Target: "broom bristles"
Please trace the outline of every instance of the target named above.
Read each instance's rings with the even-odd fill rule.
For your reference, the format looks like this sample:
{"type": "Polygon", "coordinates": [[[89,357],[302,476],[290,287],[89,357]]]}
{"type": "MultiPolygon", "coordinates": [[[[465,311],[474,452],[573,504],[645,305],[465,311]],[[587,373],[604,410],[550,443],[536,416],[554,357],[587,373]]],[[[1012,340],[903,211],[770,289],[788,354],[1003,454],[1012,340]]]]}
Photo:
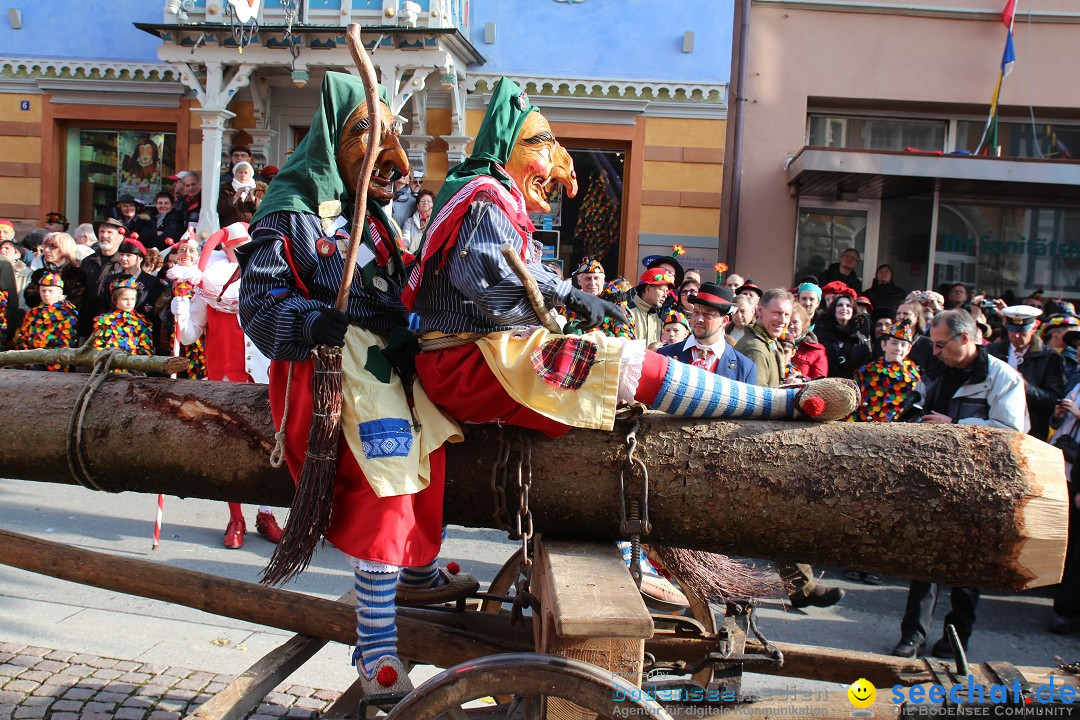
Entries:
{"type": "Polygon", "coordinates": [[[288,581],[307,568],[313,555],[330,525],[334,481],[337,470],[337,456],[341,430],[340,421],[342,398],[341,352],[339,348],[320,346],[315,354],[315,369],[312,383],[313,401],[313,415],[309,432],[307,452],[283,534],[262,574],[261,582],[266,585],[278,585],[288,581]]]}
{"type": "Polygon", "coordinates": [[[743,562],[724,555],[663,545],[647,545],[646,552],[648,557],[682,583],[689,592],[707,601],[723,603],[730,599],[757,597],[780,597],[784,587],[774,573],[761,570],[743,562]]]}

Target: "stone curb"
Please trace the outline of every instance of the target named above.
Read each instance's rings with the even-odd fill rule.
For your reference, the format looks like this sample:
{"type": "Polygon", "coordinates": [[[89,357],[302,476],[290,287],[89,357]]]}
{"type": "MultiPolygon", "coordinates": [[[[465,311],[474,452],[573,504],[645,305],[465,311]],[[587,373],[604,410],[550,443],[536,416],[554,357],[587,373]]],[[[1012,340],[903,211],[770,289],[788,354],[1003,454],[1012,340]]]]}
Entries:
{"type": "MultiPolygon", "coordinates": [[[[180,720],[234,680],[233,676],[155,664],[150,664],[11,643],[0,643],[0,717],[15,720],[180,720]]],[[[341,694],[337,691],[284,683],[272,691],[247,717],[252,720],[273,720],[319,717],[341,694]]]]}

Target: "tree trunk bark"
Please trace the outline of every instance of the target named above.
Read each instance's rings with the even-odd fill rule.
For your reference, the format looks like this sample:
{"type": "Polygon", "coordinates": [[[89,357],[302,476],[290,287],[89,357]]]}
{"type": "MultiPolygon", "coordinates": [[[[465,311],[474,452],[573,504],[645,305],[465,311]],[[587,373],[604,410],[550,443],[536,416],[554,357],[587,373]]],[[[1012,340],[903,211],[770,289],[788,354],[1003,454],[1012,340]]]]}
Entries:
{"type": "MultiPolygon", "coordinates": [[[[956,584],[1014,590],[1054,583],[1060,578],[1065,549],[1068,505],[1062,456],[1056,448],[1019,433],[963,426],[759,421],[690,421],[649,413],[641,420],[637,453],[649,469],[650,542],[753,557],[824,564],[956,584]]],[[[112,489],[283,505],[290,504],[293,486],[287,472],[267,464],[274,438],[265,386],[112,376],[91,397],[83,426],[84,450],[92,479],[112,489]]],[[[575,430],[557,440],[533,437],[531,505],[536,530],[554,538],[608,539],[620,536],[617,470],[625,457],[625,429],[611,433],[575,430]]],[[[0,373],[0,473],[13,478],[73,484],[66,458],[68,420],[85,376],[2,369],[0,373]]],[[[467,441],[447,449],[446,522],[476,527],[495,527],[490,479],[499,448],[499,429],[469,426],[467,441]]],[[[513,510],[513,482],[507,492],[513,510]]]]}

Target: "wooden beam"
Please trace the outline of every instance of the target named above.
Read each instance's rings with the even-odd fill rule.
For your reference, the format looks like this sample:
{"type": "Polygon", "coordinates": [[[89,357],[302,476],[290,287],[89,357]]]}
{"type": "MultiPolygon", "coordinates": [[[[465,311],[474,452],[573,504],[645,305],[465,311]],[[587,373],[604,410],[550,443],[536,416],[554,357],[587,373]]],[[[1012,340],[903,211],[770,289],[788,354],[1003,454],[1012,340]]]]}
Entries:
{"type": "MultiPolygon", "coordinates": [[[[243,720],[269,693],[326,645],[326,639],[297,635],[263,657],[227,686],[186,716],[183,720],[243,720]]],[[[346,599],[349,593],[341,598],[346,599]]]]}
{"type": "MultiPolygon", "coordinates": [[[[356,613],[351,605],[311,596],[138,559],[126,558],[69,546],[10,531],[0,530],[0,563],[73,582],[190,607],[207,612],[349,645],[355,644],[356,613]]],[[[454,613],[414,608],[398,608],[398,654],[421,664],[449,667],[469,659],[502,652],[518,652],[532,650],[532,628],[511,628],[505,615],[469,612],[454,613]]],[[[342,584],[353,583],[343,569],[342,584]]]]}

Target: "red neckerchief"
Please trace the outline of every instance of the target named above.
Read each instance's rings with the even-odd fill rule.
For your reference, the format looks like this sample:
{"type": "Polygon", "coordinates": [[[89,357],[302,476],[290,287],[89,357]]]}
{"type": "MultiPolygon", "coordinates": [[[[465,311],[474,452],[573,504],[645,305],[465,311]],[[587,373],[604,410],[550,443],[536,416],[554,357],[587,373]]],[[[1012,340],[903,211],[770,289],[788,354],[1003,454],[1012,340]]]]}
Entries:
{"type": "Polygon", "coordinates": [[[521,237],[521,251],[523,261],[527,258],[529,234],[535,229],[528,215],[521,192],[514,185],[512,191],[490,176],[477,176],[458,191],[441,209],[425,232],[422,248],[410,273],[408,282],[402,294],[402,302],[409,310],[413,308],[427,262],[437,254],[440,269],[444,264],[450,252],[456,244],[465,216],[476,197],[482,193],[487,194],[509,218],[521,237]]]}

